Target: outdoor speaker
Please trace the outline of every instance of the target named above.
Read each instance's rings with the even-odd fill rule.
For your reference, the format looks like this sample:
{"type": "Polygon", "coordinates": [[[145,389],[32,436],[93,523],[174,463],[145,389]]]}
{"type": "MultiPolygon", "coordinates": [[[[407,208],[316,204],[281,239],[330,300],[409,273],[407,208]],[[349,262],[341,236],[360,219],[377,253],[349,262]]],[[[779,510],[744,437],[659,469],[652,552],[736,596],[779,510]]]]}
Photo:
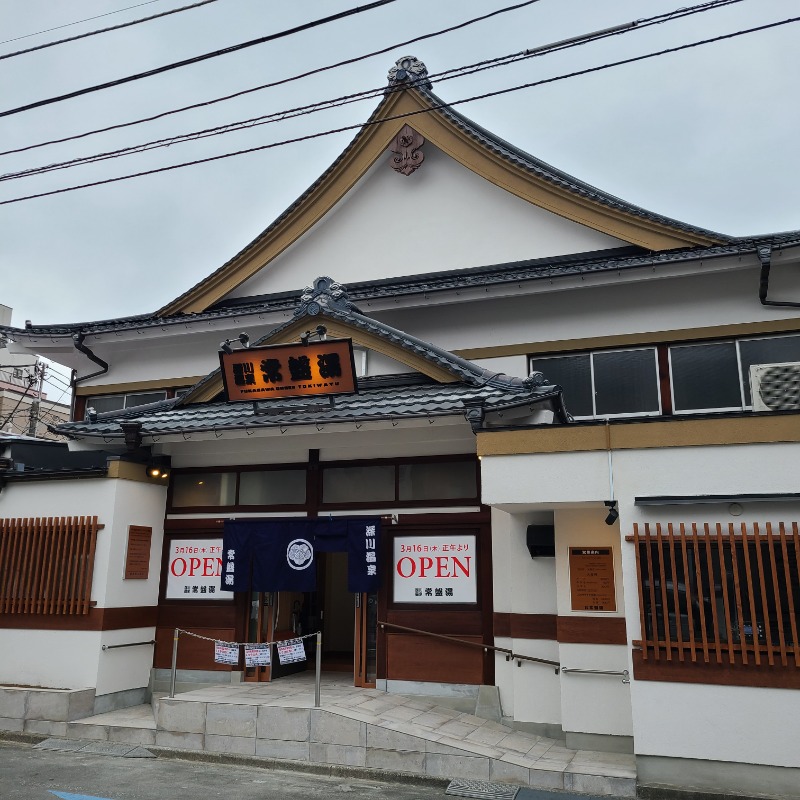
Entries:
{"type": "Polygon", "coordinates": [[[553,525],[528,525],[526,535],[526,542],[531,558],[548,557],[555,557],[555,530],[553,525]]]}

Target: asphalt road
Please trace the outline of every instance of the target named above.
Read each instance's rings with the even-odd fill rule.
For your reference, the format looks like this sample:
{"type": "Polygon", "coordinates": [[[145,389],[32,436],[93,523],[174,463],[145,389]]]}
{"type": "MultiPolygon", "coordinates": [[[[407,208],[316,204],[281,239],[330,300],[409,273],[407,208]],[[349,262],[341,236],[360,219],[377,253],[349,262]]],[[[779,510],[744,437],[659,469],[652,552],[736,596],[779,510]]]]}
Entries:
{"type": "Polygon", "coordinates": [[[69,800],[85,800],[85,796],[107,800],[267,800],[283,800],[323,798],[327,800],[377,800],[384,797],[394,800],[429,800],[446,797],[444,786],[403,785],[368,779],[341,778],[231,764],[208,763],[160,758],[139,759],[33,749],[31,745],[0,741],[0,799],[5,800],[55,800],[60,797],[69,800]]]}

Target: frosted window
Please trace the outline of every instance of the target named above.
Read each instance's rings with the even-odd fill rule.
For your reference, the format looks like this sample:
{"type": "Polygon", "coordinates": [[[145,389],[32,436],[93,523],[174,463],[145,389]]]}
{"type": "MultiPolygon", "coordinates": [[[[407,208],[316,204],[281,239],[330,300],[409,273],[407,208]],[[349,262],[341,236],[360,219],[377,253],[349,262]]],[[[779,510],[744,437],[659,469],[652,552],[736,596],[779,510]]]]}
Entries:
{"type": "Polygon", "coordinates": [[[323,469],[323,502],[327,504],[338,503],[353,503],[391,501],[395,501],[395,467],[390,466],[368,466],[333,468],[323,469]]]}
{"type": "Polygon", "coordinates": [[[201,473],[173,475],[173,492],[172,503],[173,507],[209,506],[230,506],[234,504],[236,474],[231,472],[223,473],[201,473]]]}
{"type": "Polygon", "coordinates": [[[304,504],[306,497],[306,470],[270,470],[266,471],[241,472],[240,476],[239,493],[239,505],[271,505],[304,504]]]}
{"type": "Polygon", "coordinates": [[[461,498],[477,498],[476,466],[474,462],[450,462],[446,463],[427,463],[399,465],[399,501],[414,501],[461,498]]]}

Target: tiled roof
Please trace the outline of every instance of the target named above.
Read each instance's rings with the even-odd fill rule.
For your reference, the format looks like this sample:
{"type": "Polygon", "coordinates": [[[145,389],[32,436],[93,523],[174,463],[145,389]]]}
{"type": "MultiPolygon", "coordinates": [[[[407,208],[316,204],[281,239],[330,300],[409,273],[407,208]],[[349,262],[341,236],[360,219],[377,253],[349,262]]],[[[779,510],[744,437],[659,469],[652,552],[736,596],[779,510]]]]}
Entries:
{"type": "MultiPolygon", "coordinates": [[[[659,252],[645,252],[635,246],[573,255],[524,260],[472,268],[430,273],[414,276],[353,283],[348,285],[349,294],[355,302],[474,287],[484,287],[585,274],[664,266],[754,252],[756,242],[772,242],[775,248],[800,246],[800,230],[761,237],[737,238],[726,244],[705,247],[691,247],[659,252]]],[[[161,326],[166,328],[199,321],[232,318],[248,314],[286,311],[296,307],[300,290],[223,301],[203,312],[165,317],[147,314],[90,322],[49,325],[37,325],[24,329],[0,325],[0,332],[13,338],[15,334],[43,336],[70,336],[79,332],[96,334],[161,326]]]]}
{"type": "Polygon", "coordinates": [[[471,385],[464,383],[439,384],[416,376],[405,375],[389,378],[368,378],[359,380],[359,394],[336,396],[332,405],[318,399],[299,398],[263,403],[256,409],[252,402],[230,403],[222,401],[178,407],[175,400],[98,416],[97,422],[83,421],[58,425],[58,431],[72,437],[97,437],[109,442],[123,438],[120,422],[141,422],[144,437],[201,432],[265,428],[278,426],[321,425],[337,423],[447,416],[463,414],[471,407],[482,406],[486,414],[549,402],[555,407],[560,406],[560,387],[544,385],[530,389],[519,380],[516,390],[511,383],[505,386],[471,385]]]}

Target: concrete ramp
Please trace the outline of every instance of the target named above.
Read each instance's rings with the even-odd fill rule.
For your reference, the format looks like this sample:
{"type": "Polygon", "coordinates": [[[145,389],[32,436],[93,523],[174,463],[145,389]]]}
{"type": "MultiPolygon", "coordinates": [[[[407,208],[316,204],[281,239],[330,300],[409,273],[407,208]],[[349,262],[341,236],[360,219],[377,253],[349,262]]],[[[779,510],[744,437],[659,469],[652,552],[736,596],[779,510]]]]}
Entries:
{"type": "Polygon", "coordinates": [[[516,731],[500,723],[437,704],[435,700],[356,688],[330,681],[323,685],[321,708],[314,708],[313,676],[294,676],[266,684],[246,684],[210,687],[160,699],[154,716],[150,706],[113,712],[68,723],[68,736],[170,748],[399,772],[439,778],[491,782],[551,790],[564,790],[589,794],[634,797],[637,790],[633,755],[569,750],[558,741],[516,731]]]}

